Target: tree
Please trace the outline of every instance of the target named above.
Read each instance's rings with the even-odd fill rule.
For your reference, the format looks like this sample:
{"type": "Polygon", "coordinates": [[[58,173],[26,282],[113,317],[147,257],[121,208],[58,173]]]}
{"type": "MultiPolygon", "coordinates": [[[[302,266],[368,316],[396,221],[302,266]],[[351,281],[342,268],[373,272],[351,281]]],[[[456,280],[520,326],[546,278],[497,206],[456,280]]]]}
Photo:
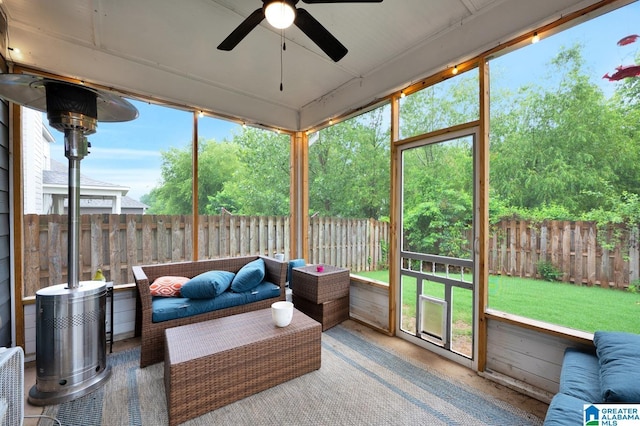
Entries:
{"type": "MultiPolygon", "coordinates": [[[[192,180],[192,158],[190,145],[181,149],[173,147],[166,152],[162,152],[161,181],[160,185],[153,189],[144,199],[150,206],[148,213],[153,214],[190,214],[192,210],[193,199],[192,180]]],[[[213,140],[206,141],[202,140],[199,145],[198,162],[199,178],[198,182],[199,188],[198,201],[200,214],[204,213],[208,202],[208,195],[217,193],[223,189],[225,183],[239,166],[238,155],[238,147],[232,143],[226,142],[219,143],[213,140]]]]}
{"type": "MultiPolygon", "coordinates": [[[[246,128],[239,134],[234,134],[231,141],[201,140],[198,147],[198,206],[199,214],[220,214],[221,207],[233,213],[251,215],[287,215],[289,211],[289,152],[290,136],[253,128],[246,128]]],[[[142,198],[150,206],[148,214],[190,214],[192,210],[192,158],[190,145],[183,148],[172,148],[162,154],[161,184],[142,198]]]]}
{"type": "Polygon", "coordinates": [[[312,212],[327,216],[333,216],[353,218],[380,218],[389,215],[389,131],[383,120],[388,112],[388,107],[381,107],[362,115],[321,130],[310,136],[309,159],[309,207],[312,212]]]}
{"type": "MultiPolygon", "coordinates": [[[[616,85],[615,91],[608,103],[609,108],[618,112],[616,126],[617,134],[621,139],[621,143],[617,144],[618,158],[614,165],[619,180],[621,191],[640,193],[640,167],[637,166],[640,162],[640,78],[628,78],[616,83],[611,83],[616,85]]],[[[636,58],[636,63],[640,63],[640,53],[636,58]]],[[[618,192],[619,196],[623,192],[618,192]]]]}
{"type": "Polygon", "coordinates": [[[238,147],[237,156],[238,161],[233,170],[228,176],[223,188],[218,192],[210,192],[206,212],[212,214],[218,214],[220,206],[234,213],[248,215],[288,215],[290,210],[289,200],[290,184],[289,162],[290,158],[290,136],[254,128],[244,128],[241,134],[234,135],[233,144],[238,147]]]}
{"type": "Polygon", "coordinates": [[[403,249],[412,251],[458,257],[468,257],[470,253],[467,231],[471,229],[473,213],[473,160],[470,137],[432,145],[422,146],[405,151],[403,155],[403,249]]]}
{"type": "Polygon", "coordinates": [[[467,74],[459,75],[432,86],[426,88],[403,98],[400,104],[400,129],[402,138],[407,138],[479,119],[479,108],[478,73],[475,69],[467,74]]]}
{"type": "Polygon", "coordinates": [[[619,178],[631,170],[617,159],[620,153],[626,151],[628,139],[619,133],[620,114],[608,104],[601,89],[585,74],[581,46],[577,45],[560,51],[550,64],[550,75],[545,86],[537,87],[532,86],[524,87],[510,101],[511,108],[497,110],[492,108],[491,153],[491,185],[497,196],[515,208],[534,209],[554,205],[564,206],[575,217],[597,207],[614,193],[619,193],[624,184],[619,178]],[[560,76],[557,85],[551,84],[560,76]]]}

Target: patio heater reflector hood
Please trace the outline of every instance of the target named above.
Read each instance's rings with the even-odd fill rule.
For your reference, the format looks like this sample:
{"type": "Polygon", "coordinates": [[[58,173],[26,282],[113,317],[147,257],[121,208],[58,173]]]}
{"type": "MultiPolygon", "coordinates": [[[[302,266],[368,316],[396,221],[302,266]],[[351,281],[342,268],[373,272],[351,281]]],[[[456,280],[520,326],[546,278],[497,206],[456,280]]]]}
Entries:
{"type": "Polygon", "coordinates": [[[43,77],[24,74],[0,74],[0,96],[15,103],[45,112],[52,128],[64,132],[65,156],[69,159],[68,224],[68,283],[45,287],[36,293],[36,383],[29,392],[29,401],[36,405],[46,405],[57,404],[80,397],[98,388],[110,376],[110,369],[106,364],[105,320],[106,283],[96,281],[80,281],[79,249],[80,245],[79,203],[80,197],[80,162],[88,153],[88,142],[86,136],[96,131],[98,121],[127,121],[136,118],[138,113],[135,107],[121,97],[102,91],[76,84],[43,77]]]}

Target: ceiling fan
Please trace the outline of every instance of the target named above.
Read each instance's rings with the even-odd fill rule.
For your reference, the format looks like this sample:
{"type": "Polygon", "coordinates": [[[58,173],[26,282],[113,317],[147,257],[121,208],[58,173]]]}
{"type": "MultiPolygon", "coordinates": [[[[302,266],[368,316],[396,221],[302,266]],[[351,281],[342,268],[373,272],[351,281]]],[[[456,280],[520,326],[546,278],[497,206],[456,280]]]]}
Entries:
{"type": "MultiPolygon", "coordinates": [[[[293,23],[301,30],[336,63],[345,56],[348,50],[323,26],[304,9],[295,7],[299,0],[262,0],[263,6],[250,14],[217,48],[221,50],[230,51],[259,24],[266,18],[269,23],[276,28],[281,29],[287,28],[293,23]]],[[[384,0],[301,0],[307,4],[332,3],[375,3],[380,2],[384,0]]]]}

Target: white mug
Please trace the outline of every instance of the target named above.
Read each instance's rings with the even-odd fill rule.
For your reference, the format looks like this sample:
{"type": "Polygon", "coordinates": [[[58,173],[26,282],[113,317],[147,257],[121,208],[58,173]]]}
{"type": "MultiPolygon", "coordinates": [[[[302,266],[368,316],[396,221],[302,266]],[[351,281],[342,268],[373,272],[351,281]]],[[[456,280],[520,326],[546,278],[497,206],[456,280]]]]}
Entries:
{"type": "Polygon", "coordinates": [[[276,254],[275,254],[274,258],[279,261],[283,262],[284,260],[284,254],[278,253],[276,254]]]}
{"type": "Polygon", "coordinates": [[[274,302],[271,306],[272,318],[275,325],[279,327],[285,327],[289,325],[292,319],[294,306],[292,302],[283,301],[274,302]]]}

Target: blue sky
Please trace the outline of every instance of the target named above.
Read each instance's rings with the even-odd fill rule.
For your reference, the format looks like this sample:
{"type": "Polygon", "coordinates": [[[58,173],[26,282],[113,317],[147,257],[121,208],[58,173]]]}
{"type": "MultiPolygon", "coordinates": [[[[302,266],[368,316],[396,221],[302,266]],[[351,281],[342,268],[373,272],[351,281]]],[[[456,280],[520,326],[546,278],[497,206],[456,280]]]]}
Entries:
{"type": "MultiPolygon", "coordinates": [[[[132,101],[139,111],[139,117],[133,121],[122,123],[99,123],[97,132],[89,137],[92,147],[89,154],[81,163],[81,173],[94,179],[130,187],[129,196],[136,200],[159,184],[161,160],[160,152],[171,147],[185,147],[191,143],[193,113],[132,101]]],[[[601,86],[606,94],[611,94],[616,84],[601,78],[606,73],[612,74],[617,66],[632,64],[640,46],[640,41],[626,46],[617,46],[617,41],[630,34],[640,34],[640,2],[636,2],[621,9],[617,10],[553,36],[543,39],[538,43],[510,53],[492,61],[491,67],[492,73],[498,69],[501,77],[499,84],[514,88],[527,83],[541,84],[541,78],[547,75],[546,66],[562,46],[570,47],[578,41],[583,45],[587,68],[593,76],[593,81],[601,86]]],[[[199,138],[219,140],[232,139],[233,133],[242,131],[240,125],[223,120],[206,117],[199,119],[199,138]]],[[[68,160],[64,156],[63,133],[52,129],[56,142],[52,147],[52,158],[66,164],[68,160]]]]}
{"type": "MultiPolygon", "coordinates": [[[[528,83],[542,84],[541,79],[548,76],[546,66],[562,47],[570,47],[577,43],[583,45],[583,52],[587,70],[592,76],[592,81],[600,86],[607,95],[612,94],[616,84],[602,78],[606,73],[613,74],[617,66],[633,64],[640,47],[640,40],[625,46],[618,46],[617,42],[624,37],[631,34],[640,34],[640,2],[636,2],[621,9],[618,9],[554,35],[542,38],[539,43],[532,44],[496,59],[491,64],[491,71],[498,71],[504,80],[503,85],[513,88],[528,83]]],[[[493,81],[492,87],[497,82],[493,81]]]]}

